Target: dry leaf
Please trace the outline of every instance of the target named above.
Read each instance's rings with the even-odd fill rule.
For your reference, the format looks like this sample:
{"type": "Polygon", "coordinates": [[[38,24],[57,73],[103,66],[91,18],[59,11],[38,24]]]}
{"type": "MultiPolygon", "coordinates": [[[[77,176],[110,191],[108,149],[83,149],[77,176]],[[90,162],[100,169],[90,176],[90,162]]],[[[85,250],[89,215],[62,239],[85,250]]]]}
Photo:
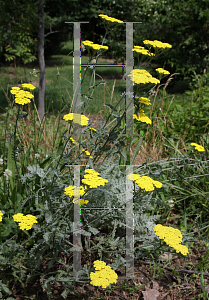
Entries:
{"type": "Polygon", "coordinates": [[[146,291],[142,291],[144,298],[144,300],[157,300],[158,296],[160,296],[160,294],[158,290],[159,290],[159,286],[158,283],[153,281],[152,284],[153,282],[153,287],[152,289],[147,287],[146,285],[145,287],[146,291]]]}

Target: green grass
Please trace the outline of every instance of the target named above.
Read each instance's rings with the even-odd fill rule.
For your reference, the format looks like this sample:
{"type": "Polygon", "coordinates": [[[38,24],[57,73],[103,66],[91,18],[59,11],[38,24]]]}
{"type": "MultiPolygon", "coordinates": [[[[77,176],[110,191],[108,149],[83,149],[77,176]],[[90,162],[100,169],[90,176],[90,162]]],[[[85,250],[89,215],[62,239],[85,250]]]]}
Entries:
{"type": "MultiPolygon", "coordinates": [[[[63,55],[55,55],[46,60],[46,82],[45,99],[46,111],[53,112],[51,111],[58,112],[63,108],[65,102],[70,103],[72,102],[73,88],[73,53],[70,56],[62,54],[63,55]]],[[[0,73],[0,83],[2,87],[0,95],[0,105],[3,109],[8,104],[3,90],[10,96],[8,90],[14,85],[28,81],[32,81],[34,85],[38,86],[40,79],[29,74],[33,74],[33,69],[36,69],[38,75],[38,65],[33,63],[33,66],[24,68],[22,66],[17,68],[15,72],[14,67],[8,66],[2,67],[0,73]]],[[[87,108],[85,112],[95,114],[104,109],[103,104],[105,99],[106,102],[110,103],[110,93],[107,87],[102,89],[97,87],[94,90],[93,99],[87,108]]],[[[107,85],[111,90],[114,83],[114,79],[108,79],[107,76],[116,76],[120,75],[122,71],[121,68],[116,67],[108,68],[98,67],[96,71],[97,74],[95,80],[95,84],[98,84],[101,80],[100,75],[106,82],[107,85]]],[[[118,101],[122,92],[124,91],[124,85],[125,81],[116,81],[114,93],[113,101],[118,101]]],[[[91,76],[89,69],[85,76],[85,80],[82,86],[81,93],[87,93],[91,76]]],[[[73,44],[69,42],[66,46],[63,47],[62,53],[70,53],[71,48],[67,48],[73,44]]],[[[82,55],[82,64],[87,64],[88,58],[82,55]]],[[[38,93],[38,89],[36,89],[35,94],[36,103],[37,105],[38,93]]],[[[84,68],[83,66],[82,69],[81,78],[83,78],[84,68]]],[[[100,64],[105,63],[99,59],[98,63],[100,64]]]]}

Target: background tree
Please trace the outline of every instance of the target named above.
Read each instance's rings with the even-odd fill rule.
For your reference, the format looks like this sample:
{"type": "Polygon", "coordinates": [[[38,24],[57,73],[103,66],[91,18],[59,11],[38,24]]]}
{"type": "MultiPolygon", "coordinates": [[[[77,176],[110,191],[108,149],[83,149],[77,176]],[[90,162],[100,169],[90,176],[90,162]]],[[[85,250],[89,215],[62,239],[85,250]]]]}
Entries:
{"type": "Polygon", "coordinates": [[[42,121],[44,121],[45,107],[44,99],[45,93],[45,88],[46,78],[45,67],[44,48],[44,38],[45,40],[44,31],[44,5],[43,0],[38,0],[38,10],[39,20],[38,39],[38,57],[40,73],[39,87],[38,102],[38,110],[39,116],[42,121]]]}
{"type": "Polygon", "coordinates": [[[37,9],[36,5],[31,1],[17,0],[11,1],[13,0],[4,1],[0,0],[0,37],[1,61],[13,61],[17,63],[23,62],[25,64],[32,61],[36,59],[37,39],[36,32],[34,24],[37,24],[37,9]]]}
{"type": "MultiPolygon", "coordinates": [[[[181,72],[181,79],[190,79],[194,69],[198,73],[202,73],[204,69],[208,66],[209,54],[209,6],[207,0],[136,0],[130,1],[106,0],[102,1],[94,0],[87,1],[83,0],[44,0],[45,22],[45,57],[59,53],[63,43],[72,37],[73,30],[72,26],[65,24],[64,21],[90,21],[89,25],[85,26],[81,26],[81,39],[89,39],[97,43],[101,43],[101,37],[105,33],[102,20],[97,16],[101,13],[106,14],[125,21],[142,21],[142,24],[138,24],[134,25],[134,45],[143,45],[143,39],[159,40],[172,44],[173,48],[156,61],[156,64],[163,65],[171,72],[181,72]]],[[[26,63],[37,57],[38,17],[38,3],[31,0],[0,0],[1,9],[0,14],[0,43],[2,58],[9,60],[16,59],[26,63]]],[[[125,25],[119,25],[116,32],[113,30],[107,37],[106,42],[110,49],[104,55],[117,60],[125,58],[125,25]]]]}
{"type": "Polygon", "coordinates": [[[143,24],[137,27],[135,33],[135,38],[134,43],[138,45],[143,45],[143,39],[158,40],[172,44],[173,48],[160,58],[158,60],[159,65],[165,64],[165,68],[172,72],[181,72],[181,79],[186,78],[190,80],[194,70],[198,73],[202,73],[204,69],[208,66],[209,58],[209,8],[208,1],[202,0],[163,0],[159,1],[149,0],[147,1],[143,0],[138,2],[140,12],[139,16],[143,24]]]}

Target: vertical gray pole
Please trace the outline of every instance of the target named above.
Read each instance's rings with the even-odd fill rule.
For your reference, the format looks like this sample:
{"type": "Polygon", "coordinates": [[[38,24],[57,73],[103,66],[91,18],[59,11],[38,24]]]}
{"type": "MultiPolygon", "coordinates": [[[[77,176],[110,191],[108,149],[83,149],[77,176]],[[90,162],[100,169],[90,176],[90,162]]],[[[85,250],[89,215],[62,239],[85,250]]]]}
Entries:
{"type": "Polygon", "coordinates": [[[74,188],[74,197],[74,201],[78,201],[78,203],[74,203],[74,219],[73,238],[73,245],[79,247],[79,248],[74,250],[73,253],[73,275],[75,279],[77,274],[80,271],[81,267],[81,238],[80,219],[80,165],[76,165],[78,166],[74,166],[74,187],[76,186],[78,188],[74,188]]]}
{"type": "Polygon", "coordinates": [[[134,66],[133,47],[133,22],[126,22],[126,135],[129,136],[133,136],[134,122],[133,117],[134,111],[133,90],[133,83],[128,75],[132,72],[133,72],[134,66]]]}
{"type": "MultiPolygon", "coordinates": [[[[77,114],[79,115],[76,119],[76,123],[73,122],[73,138],[77,138],[81,137],[81,121],[80,112],[81,114],[81,104],[80,106],[81,100],[81,40],[80,23],[88,23],[90,22],[64,22],[67,23],[74,23],[73,38],[74,43],[73,60],[73,114],[77,114]]],[[[74,208],[73,241],[73,245],[79,247],[73,251],[73,274],[74,278],[78,277],[78,273],[81,269],[81,239],[80,216],[80,165],[74,165],[74,203],[74,208]]]]}
{"type": "MultiPolygon", "coordinates": [[[[135,277],[134,276],[134,237],[133,233],[134,229],[134,223],[133,202],[133,182],[126,176],[126,277],[131,278],[135,277]]],[[[130,174],[130,173],[133,174],[133,165],[126,165],[126,175],[130,174]]]]}
{"type": "MultiPolygon", "coordinates": [[[[81,110],[80,104],[81,100],[81,52],[80,45],[81,47],[80,26],[80,22],[75,22],[74,25],[74,30],[73,34],[74,41],[73,62],[73,113],[80,114],[81,110]]],[[[73,123],[73,134],[76,138],[76,136],[80,137],[81,135],[81,126],[77,124],[73,123]]],[[[79,117],[77,122],[81,122],[81,118],[79,117]]]]}
{"type": "MultiPolygon", "coordinates": [[[[74,22],[74,30],[73,35],[74,41],[73,64],[73,113],[80,114],[81,108],[79,105],[81,101],[81,65],[80,32],[80,22],[74,22]]],[[[78,203],[74,203],[74,224],[73,241],[73,245],[80,247],[81,243],[80,215],[80,165],[76,165],[78,166],[74,166],[74,201],[78,201],[78,203]]],[[[73,251],[73,272],[74,278],[76,278],[76,274],[80,271],[81,267],[81,248],[73,251]]],[[[81,136],[81,126],[77,124],[73,123],[73,137],[76,138],[81,136]]],[[[77,121],[81,123],[81,117],[79,117],[77,121]]]]}
{"type": "MultiPolygon", "coordinates": [[[[133,92],[133,83],[128,75],[132,72],[134,68],[133,47],[133,22],[126,22],[126,135],[131,137],[133,134],[134,125],[133,118],[134,109],[133,92]]],[[[134,229],[133,200],[133,182],[130,181],[127,176],[126,177],[126,277],[134,277],[134,254],[133,252],[134,244],[133,227],[134,229]]],[[[133,166],[126,165],[126,174],[127,175],[133,172],[133,166]]]]}

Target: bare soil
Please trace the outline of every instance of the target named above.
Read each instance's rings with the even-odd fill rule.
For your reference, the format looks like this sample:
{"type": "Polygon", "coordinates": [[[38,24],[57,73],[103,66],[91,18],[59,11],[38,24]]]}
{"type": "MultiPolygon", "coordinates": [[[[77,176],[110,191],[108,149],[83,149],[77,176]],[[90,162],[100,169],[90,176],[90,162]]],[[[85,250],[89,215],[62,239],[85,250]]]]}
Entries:
{"type": "MultiPolygon", "coordinates": [[[[134,275],[137,279],[120,279],[120,277],[125,277],[125,267],[117,271],[118,277],[117,284],[112,284],[112,291],[107,292],[107,289],[92,286],[91,284],[85,285],[82,289],[82,284],[76,282],[76,289],[77,295],[69,294],[66,299],[70,299],[74,300],[79,299],[103,299],[146,300],[172,300],[183,299],[187,300],[194,299],[204,299],[198,295],[202,293],[200,278],[200,272],[196,270],[196,265],[202,258],[203,253],[207,250],[203,245],[199,251],[198,248],[200,245],[197,241],[193,246],[186,260],[174,254],[173,255],[172,262],[167,269],[162,267],[167,265],[168,255],[162,256],[160,266],[154,268],[154,262],[150,261],[134,261],[134,275]],[[175,275],[173,270],[176,270],[175,275]]],[[[10,290],[12,291],[12,295],[16,300],[29,299],[45,300],[48,299],[46,292],[43,292],[39,279],[37,277],[37,280],[25,285],[27,294],[19,282],[15,282],[9,286],[10,290]]],[[[84,246],[81,255],[81,265],[87,264],[88,266],[93,267],[93,262],[99,258],[94,252],[90,254],[86,251],[84,246]]],[[[62,300],[61,294],[66,287],[59,282],[55,282],[51,287],[53,299],[62,300]]],[[[56,263],[58,264],[49,270],[47,266],[47,262],[43,261],[41,269],[38,273],[47,274],[48,272],[52,272],[64,269],[63,265],[56,263]]],[[[70,266],[73,264],[73,253],[67,256],[60,253],[59,258],[66,264],[70,266]]],[[[209,273],[206,272],[204,276],[206,291],[209,286],[209,273]]],[[[106,262],[108,264],[113,262],[112,258],[107,257],[106,262]]],[[[97,238],[93,236],[93,240],[96,242],[97,238]]]]}

